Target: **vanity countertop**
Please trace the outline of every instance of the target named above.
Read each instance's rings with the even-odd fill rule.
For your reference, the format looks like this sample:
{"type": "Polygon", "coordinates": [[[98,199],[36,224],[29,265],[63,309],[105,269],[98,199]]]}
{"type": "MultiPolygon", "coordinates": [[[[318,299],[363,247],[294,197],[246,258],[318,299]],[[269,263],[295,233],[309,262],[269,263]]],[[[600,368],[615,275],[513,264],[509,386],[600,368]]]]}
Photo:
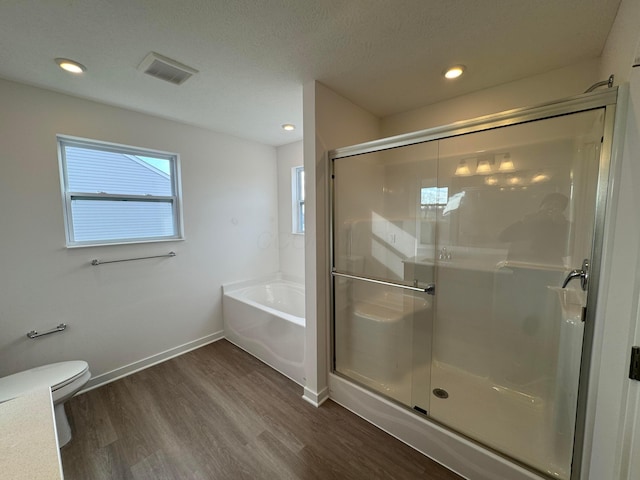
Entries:
{"type": "Polygon", "coordinates": [[[45,388],[24,395],[0,404],[0,476],[14,480],[32,479],[45,480],[62,480],[63,476],[57,438],[55,428],[53,407],[50,390],[45,388]]]}

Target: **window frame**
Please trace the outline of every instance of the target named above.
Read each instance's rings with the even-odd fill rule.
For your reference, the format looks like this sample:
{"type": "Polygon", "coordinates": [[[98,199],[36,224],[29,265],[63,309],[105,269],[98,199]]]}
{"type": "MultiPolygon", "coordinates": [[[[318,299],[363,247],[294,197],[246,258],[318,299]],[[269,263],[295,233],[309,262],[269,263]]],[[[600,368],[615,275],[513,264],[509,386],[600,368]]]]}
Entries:
{"type": "Polygon", "coordinates": [[[304,209],[305,201],[304,178],[304,166],[297,166],[292,168],[292,234],[305,235],[304,209]]]}
{"type": "Polygon", "coordinates": [[[449,186],[424,186],[420,188],[420,207],[430,207],[443,208],[447,205],[449,196],[449,186]],[[436,198],[436,203],[422,203],[422,190],[435,190],[436,198]],[[441,198],[444,194],[444,201],[439,201],[441,198]]]}
{"type": "Polygon", "coordinates": [[[180,159],[179,154],[169,152],[65,135],[56,135],[65,228],[66,248],[163,242],[184,240],[180,159]],[[69,190],[69,180],[67,170],[66,153],[65,146],[84,148],[128,155],[157,158],[170,161],[170,174],[172,195],[168,196],[97,192],[77,192],[69,190]],[[92,201],[115,200],[143,202],[156,202],[167,203],[171,205],[174,235],[169,236],[108,239],[103,239],[79,241],[75,240],[72,207],[72,200],[88,200],[92,201]]]}

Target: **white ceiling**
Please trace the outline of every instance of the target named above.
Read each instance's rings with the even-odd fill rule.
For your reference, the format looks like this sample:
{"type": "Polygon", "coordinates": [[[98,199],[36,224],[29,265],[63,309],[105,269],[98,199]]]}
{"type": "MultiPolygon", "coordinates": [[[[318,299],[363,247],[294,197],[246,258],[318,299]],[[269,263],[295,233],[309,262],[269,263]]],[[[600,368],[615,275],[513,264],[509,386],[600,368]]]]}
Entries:
{"type": "Polygon", "coordinates": [[[302,139],[302,84],[317,79],[376,115],[382,117],[599,56],[621,0],[0,0],[0,77],[145,112],[272,145],[281,145],[302,139]],[[159,80],[136,69],[151,50],[200,70],[198,74],[179,87],[159,80]],[[58,56],[77,60],[89,68],[85,74],[73,77],[59,69],[53,60],[58,56]],[[465,76],[447,83],[441,75],[446,66],[458,63],[468,66],[465,76]],[[290,134],[281,130],[282,123],[295,123],[299,128],[290,134]]]}

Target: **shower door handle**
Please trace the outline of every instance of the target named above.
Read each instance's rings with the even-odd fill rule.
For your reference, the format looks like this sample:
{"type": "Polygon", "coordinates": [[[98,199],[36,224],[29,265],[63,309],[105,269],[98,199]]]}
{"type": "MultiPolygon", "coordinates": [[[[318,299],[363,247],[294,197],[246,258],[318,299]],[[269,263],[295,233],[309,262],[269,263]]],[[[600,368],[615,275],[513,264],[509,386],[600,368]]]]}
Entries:
{"type": "Polygon", "coordinates": [[[579,278],[581,281],[581,287],[583,291],[587,291],[589,276],[589,263],[588,259],[585,259],[582,264],[582,268],[573,270],[568,274],[563,283],[562,288],[566,288],[569,282],[575,279],[579,278]]]}

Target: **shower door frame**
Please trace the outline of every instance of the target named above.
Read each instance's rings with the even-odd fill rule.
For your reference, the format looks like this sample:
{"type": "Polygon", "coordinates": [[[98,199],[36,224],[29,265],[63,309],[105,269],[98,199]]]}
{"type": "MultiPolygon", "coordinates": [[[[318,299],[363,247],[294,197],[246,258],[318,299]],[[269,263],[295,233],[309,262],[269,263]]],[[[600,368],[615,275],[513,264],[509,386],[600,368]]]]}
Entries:
{"type": "MultiPolygon", "coordinates": [[[[334,244],[335,193],[334,188],[334,162],[340,159],[422,143],[441,140],[453,137],[603,108],[605,114],[597,178],[594,225],[587,301],[583,320],[584,324],[572,458],[572,464],[570,480],[580,480],[583,466],[590,376],[595,332],[596,313],[602,263],[607,203],[611,181],[614,127],[620,94],[617,86],[606,90],[583,94],[536,106],[520,108],[419,131],[385,138],[329,151],[328,155],[330,175],[329,186],[329,271],[331,276],[330,301],[330,321],[329,325],[331,373],[376,395],[384,398],[415,414],[413,409],[381,394],[336,371],[335,346],[335,276],[341,276],[335,267],[334,244]]],[[[426,419],[488,450],[501,456],[518,465],[539,475],[544,474],[479,442],[472,440],[460,433],[443,425],[426,415],[426,419]]],[[[413,289],[410,285],[397,284],[398,287],[413,289]]]]}

